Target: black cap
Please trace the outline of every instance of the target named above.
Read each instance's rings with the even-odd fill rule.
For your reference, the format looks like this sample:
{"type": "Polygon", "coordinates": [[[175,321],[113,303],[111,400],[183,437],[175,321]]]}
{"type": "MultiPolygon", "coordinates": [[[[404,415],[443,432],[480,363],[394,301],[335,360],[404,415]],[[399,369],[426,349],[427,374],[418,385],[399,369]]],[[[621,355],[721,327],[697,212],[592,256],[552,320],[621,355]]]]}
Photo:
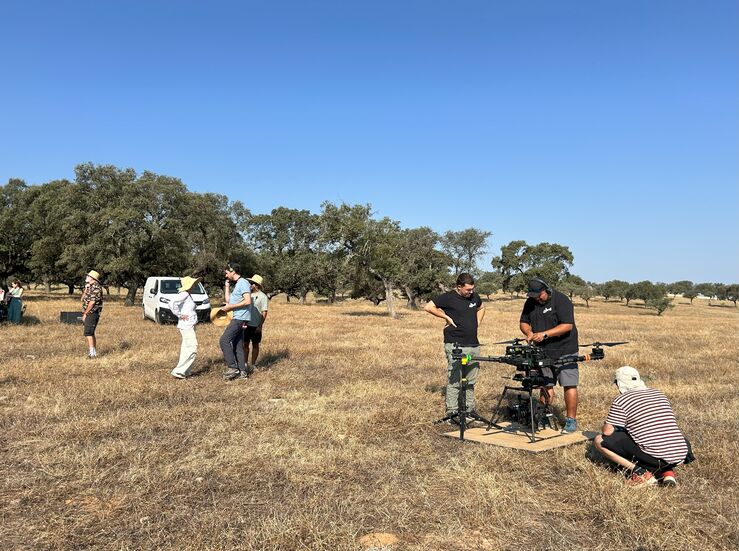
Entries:
{"type": "Polygon", "coordinates": [[[527,296],[531,298],[537,298],[540,294],[543,289],[549,292],[548,287],[546,283],[539,279],[533,279],[529,281],[528,287],[528,291],[527,296]]]}

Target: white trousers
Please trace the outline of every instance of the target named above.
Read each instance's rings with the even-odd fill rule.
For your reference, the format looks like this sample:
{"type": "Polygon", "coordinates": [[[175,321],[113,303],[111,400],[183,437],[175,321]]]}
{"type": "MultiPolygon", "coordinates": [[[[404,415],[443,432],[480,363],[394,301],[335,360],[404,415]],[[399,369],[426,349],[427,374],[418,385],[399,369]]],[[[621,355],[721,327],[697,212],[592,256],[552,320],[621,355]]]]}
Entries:
{"type": "Polygon", "coordinates": [[[172,370],[172,374],[176,374],[184,376],[188,376],[190,372],[197,355],[197,349],[198,345],[194,327],[179,329],[182,337],[182,340],[179,359],[177,366],[172,370]]]}

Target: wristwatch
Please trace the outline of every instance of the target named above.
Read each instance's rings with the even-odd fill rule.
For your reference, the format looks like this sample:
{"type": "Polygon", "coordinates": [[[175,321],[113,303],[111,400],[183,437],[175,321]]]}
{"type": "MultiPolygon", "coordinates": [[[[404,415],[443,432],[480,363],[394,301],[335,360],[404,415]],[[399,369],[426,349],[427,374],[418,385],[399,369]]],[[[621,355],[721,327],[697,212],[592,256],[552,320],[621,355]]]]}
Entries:
{"type": "Polygon", "coordinates": [[[543,334],[543,339],[547,339],[548,337],[547,333],[545,331],[543,334]]]}

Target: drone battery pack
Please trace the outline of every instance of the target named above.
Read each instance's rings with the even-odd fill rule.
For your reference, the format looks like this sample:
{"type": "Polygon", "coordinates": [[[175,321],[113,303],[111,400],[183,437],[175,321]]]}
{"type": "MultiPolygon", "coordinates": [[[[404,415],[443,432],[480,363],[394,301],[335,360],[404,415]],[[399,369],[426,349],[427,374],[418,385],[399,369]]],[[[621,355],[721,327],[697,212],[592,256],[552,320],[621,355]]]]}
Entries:
{"type": "Polygon", "coordinates": [[[82,312],[60,312],[60,322],[70,324],[77,324],[79,325],[83,323],[82,316],[82,312]]]}

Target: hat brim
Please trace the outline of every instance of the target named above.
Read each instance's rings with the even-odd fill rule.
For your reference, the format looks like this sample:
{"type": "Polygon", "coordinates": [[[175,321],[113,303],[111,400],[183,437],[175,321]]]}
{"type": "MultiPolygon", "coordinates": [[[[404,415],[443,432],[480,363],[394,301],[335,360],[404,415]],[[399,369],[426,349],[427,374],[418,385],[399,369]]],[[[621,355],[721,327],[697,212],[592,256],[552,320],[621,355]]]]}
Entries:
{"type": "Polygon", "coordinates": [[[616,382],[618,388],[621,394],[629,391],[647,389],[646,384],[641,380],[637,381],[629,381],[630,384],[626,384],[626,383],[619,381],[616,382]]]}
{"type": "Polygon", "coordinates": [[[526,295],[530,298],[536,298],[540,295],[541,291],[546,290],[544,289],[537,291],[529,291],[526,295]]]}
{"type": "Polygon", "coordinates": [[[200,280],[200,278],[195,278],[188,287],[181,285],[178,290],[179,293],[191,290],[200,280]]]}
{"type": "Polygon", "coordinates": [[[220,327],[224,327],[229,324],[233,317],[233,311],[224,312],[220,307],[212,310],[210,316],[211,322],[215,325],[220,327]]]}

